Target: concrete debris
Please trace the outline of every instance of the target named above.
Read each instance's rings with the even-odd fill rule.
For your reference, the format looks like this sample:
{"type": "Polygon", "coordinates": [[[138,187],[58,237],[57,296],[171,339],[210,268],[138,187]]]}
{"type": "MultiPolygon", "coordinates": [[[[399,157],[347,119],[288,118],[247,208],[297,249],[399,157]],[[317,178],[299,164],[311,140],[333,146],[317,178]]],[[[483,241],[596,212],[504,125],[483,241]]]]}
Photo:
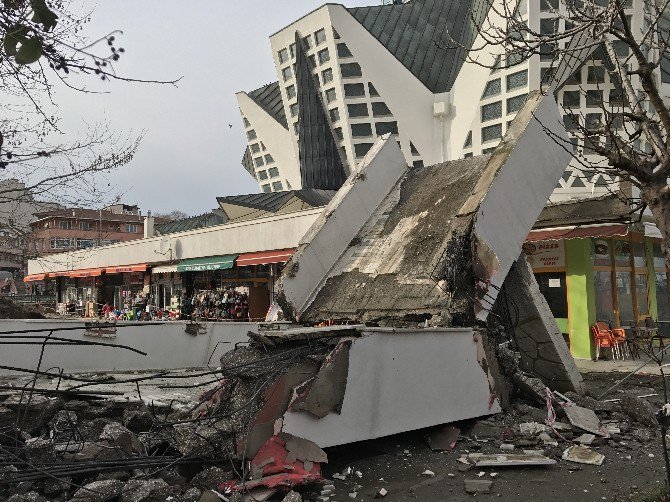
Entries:
{"type": "Polygon", "coordinates": [[[562,458],[565,460],[576,463],[595,465],[599,466],[603,464],[605,456],[593,450],[586,446],[580,445],[568,447],[563,453],[562,458]]]}
{"type": "Polygon", "coordinates": [[[555,465],[556,461],[545,456],[535,453],[503,454],[495,455],[491,455],[476,453],[472,453],[468,455],[468,459],[475,464],[476,467],[505,467],[528,466],[546,466],[555,465]]]}
{"type": "Polygon", "coordinates": [[[445,425],[429,433],[426,437],[429,447],[434,451],[448,451],[453,449],[456,445],[460,433],[460,429],[452,425],[445,425]]]}
{"type": "Polygon", "coordinates": [[[282,502],[302,502],[303,500],[302,496],[298,493],[294,491],[290,491],[282,500],[282,502]]]}
{"type": "Polygon", "coordinates": [[[595,440],[596,436],[592,434],[584,434],[580,436],[575,438],[574,437],[574,441],[580,444],[584,445],[588,445],[592,444],[595,440]]]}
{"type": "Polygon", "coordinates": [[[607,438],[609,437],[609,433],[595,413],[589,409],[574,405],[564,406],[563,409],[568,419],[572,425],[587,432],[603,437],[607,438]]]}
{"type": "Polygon", "coordinates": [[[464,482],[464,488],[467,493],[471,494],[490,493],[493,485],[493,481],[489,480],[473,479],[465,479],[464,482]]]}
{"type": "Polygon", "coordinates": [[[639,423],[649,427],[658,427],[657,412],[649,402],[645,400],[628,393],[622,394],[620,402],[621,410],[631,419],[639,423]]]}
{"type": "Polygon", "coordinates": [[[388,493],[388,491],[384,488],[380,488],[373,498],[377,499],[385,498],[388,493]]]}
{"type": "Polygon", "coordinates": [[[436,476],[435,475],[435,473],[433,471],[429,470],[426,470],[420,474],[423,476],[432,477],[436,476]]]}
{"type": "Polygon", "coordinates": [[[548,434],[545,432],[538,434],[538,439],[542,441],[544,445],[553,446],[558,446],[558,442],[548,434]]]}
{"type": "Polygon", "coordinates": [[[534,436],[547,431],[547,426],[543,424],[535,422],[531,422],[529,423],[523,423],[519,424],[519,427],[521,434],[534,436]]]}

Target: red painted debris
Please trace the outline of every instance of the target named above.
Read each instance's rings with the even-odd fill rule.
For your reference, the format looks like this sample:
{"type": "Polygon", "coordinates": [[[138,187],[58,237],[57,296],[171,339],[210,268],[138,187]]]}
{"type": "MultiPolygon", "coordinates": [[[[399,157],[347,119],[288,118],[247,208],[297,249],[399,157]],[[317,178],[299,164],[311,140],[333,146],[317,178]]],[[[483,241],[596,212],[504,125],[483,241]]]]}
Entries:
{"type": "Polygon", "coordinates": [[[276,435],[270,438],[260,449],[251,462],[252,473],[260,474],[260,478],[247,481],[232,481],[221,484],[220,488],[223,492],[240,491],[263,487],[289,490],[296,486],[317,482],[323,480],[320,463],[316,462],[288,461],[289,452],[286,448],[286,440],[276,435]]]}

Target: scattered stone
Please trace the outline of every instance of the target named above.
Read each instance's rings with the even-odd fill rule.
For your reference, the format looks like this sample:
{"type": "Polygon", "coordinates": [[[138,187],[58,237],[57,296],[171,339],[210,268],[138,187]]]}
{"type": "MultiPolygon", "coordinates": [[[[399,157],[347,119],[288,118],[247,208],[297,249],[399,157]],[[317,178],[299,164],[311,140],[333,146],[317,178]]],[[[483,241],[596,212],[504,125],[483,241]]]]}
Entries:
{"type": "Polygon", "coordinates": [[[567,461],[584,464],[595,465],[599,466],[602,465],[605,459],[604,455],[594,451],[587,446],[578,445],[567,448],[564,452],[562,458],[567,461]]]}
{"type": "Polygon", "coordinates": [[[436,476],[435,475],[435,473],[433,471],[429,470],[426,470],[420,474],[423,476],[432,477],[436,476]]]}
{"type": "Polygon", "coordinates": [[[282,502],[302,502],[303,500],[302,496],[298,493],[294,491],[290,491],[283,499],[282,502]]]}
{"type": "Polygon", "coordinates": [[[658,427],[658,421],[656,417],[656,411],[649,402],[627,393],[623,393],[620,402],[621,409],[631,419],[639,423],[649,427],[658,427]]]}
{"type": "Polygon", "coordinates": [[[541,432],[543,433],[539,434],[538,439],[542,441],[545,445],[552,446],[558,446],[558,442],[548,434],[545,432],[541,432]]]}
{"type": "Polygon", "coordinates": [[[101,441],[105,441],[121,450],[127,454],[140,453],[144,453],[144,449],[142,444],[132,432],[117,422],[112,422],[105,426],[99,438],[101,441]]]}
{"type": "Polygon", "coordinates": [[[34,491],[32,491],[24,494],[16,494],[10,497],[6,502],[41,502],[46,500],[40,497],[38,493],[34,491]]]}
{"type": "Polygon", "coordinates": [[[464,487],[466,492],[470,494],[490,493],[494,481],[489,480],[473,479],[465,479],[464,482],[464,487]]]}
{"type": "Polygon", "coordinates": [[[358,493],[354,491],[355,492],[351,492],[347,495],[352,499],[356,499],[358,494],[358,493]]]}
{"type": "Polygon", "coordinates": [[[125,484],[121,498],[121,502],[163,502],[170,494],[172,489],[163,479],[154,479],[144,480],[134,479],[129,481],[125,484]]]}
{"type": "Polygon", "coordinates": [[[596,438],[596,436],[592,434],[584,434],[574,439],[574,441],[583,445],[589,445],[593,444],[596,438]]]}
{"type": "Polygon", "coordinates": [[[388,493],[388,492],[385,488],[381,488],[375,495],[374,498],[376,499],[380,499],[386,497],[386,496],[388,493]]]}
{"type": "Polygon", "coordinates": [[[504,443],[500,445],[500,449],[505,451],[509,451],[514,450],[515,446],[512,444],[510,444],[504,443]]]}
{"type": "Polygon", "coordinates": [[[198,502],[202,494],[201,490],[197,488],[189,488],[181,497],[179,502],[198,502]]]}
{"type": "Polygon", "coordinates": [[[534,436],[546,431],[547,428],[546,425],[536,422],[530,422],[528,423],[523,423],[519,424],[520,432],[525,435],[530,435],[534,436]]]}
{"type": "Polygon", "coordinates": [[[220,484],[233,479],[234,477],[233,473],[222,469],[218,467],[208,467],[197,474],[190,482],[189,486],[198,488],[201,490],[217,489],[220,484]]]}
{"type": "Polygon", "coordinates": [[[125,483],[119,480],[107,480],[103,481],[96,481],[88,484],[76,491],[72,500],[79,502],[104,502],[105,500],[112,499],[117,496],[123,489],[125,483]]]}

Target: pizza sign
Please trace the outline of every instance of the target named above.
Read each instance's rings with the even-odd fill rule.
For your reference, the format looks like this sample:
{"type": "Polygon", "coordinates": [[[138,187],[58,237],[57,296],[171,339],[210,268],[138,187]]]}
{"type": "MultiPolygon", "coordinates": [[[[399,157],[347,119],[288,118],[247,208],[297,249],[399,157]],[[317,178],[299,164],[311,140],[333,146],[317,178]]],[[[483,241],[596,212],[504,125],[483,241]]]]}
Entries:
{"type": "Polygon", "coordinates": [[[563,241],[541,241],[539,242],[528,242],[523,245],[523,249],[526,256],[533,269],[550,268],[560,268],[565,267],[565,250],[563,241]]]}

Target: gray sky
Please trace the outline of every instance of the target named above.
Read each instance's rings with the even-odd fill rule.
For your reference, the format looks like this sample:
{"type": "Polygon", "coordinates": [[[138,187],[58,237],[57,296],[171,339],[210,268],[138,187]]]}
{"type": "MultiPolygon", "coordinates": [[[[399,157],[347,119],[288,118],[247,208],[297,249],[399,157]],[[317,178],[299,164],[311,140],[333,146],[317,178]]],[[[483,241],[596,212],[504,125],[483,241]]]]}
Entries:
{"type": "MultiPolygon", "coordinates": [[[[177,88],[167,85],[93,82],[89,87],[112,92],[108,94],[86,95],[60,87],[56,96],[68,135],[74,135],[88,124],[107,120],[114,129],[139,132],[146,129],[146,134],[139,151],[132,162],[110,177],[117,188],[126,193],[123,200],[128,203],[137,203],[145,211],[166,212],[178,208],[192,215],[207,211],[216,206],[215,196],[257,192],[259,187],[240,165],[246,142],[234,93],[241,90],[249,91],[277,79],[270,50],[268,36],[325,2],[312,0],[202,0],[195,2],[168,0],[108,0],[95,5],[91,23],[87,25],[86,34],[90,37],[103,35],[114,29],[124,30],[116,45],[127,50],[117,65],[118,73],[137,78],[168,80],[183,77],[177,88]]],[[[375,5],[379,0],[344,0],[346,6],[375,5]]],[[[94,4],[84,1],[87,8],[94,4]]]]}

